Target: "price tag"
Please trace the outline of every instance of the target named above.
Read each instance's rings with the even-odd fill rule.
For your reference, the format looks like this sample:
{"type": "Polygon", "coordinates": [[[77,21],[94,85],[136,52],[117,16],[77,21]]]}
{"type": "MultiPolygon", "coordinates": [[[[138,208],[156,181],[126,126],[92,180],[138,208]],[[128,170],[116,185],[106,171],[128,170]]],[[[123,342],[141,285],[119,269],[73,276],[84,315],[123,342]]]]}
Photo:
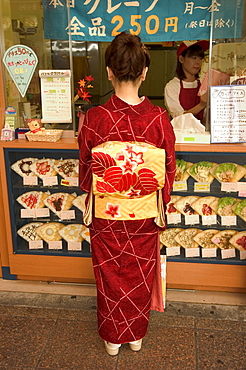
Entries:
{"type": "Polygon", "coordinates": [[[240,260],[246,259],[246,250],[242,251],[239,251],[240,256],[240,260]]]}
{"type": "Polygon", "coordinates": [[[242,190],[244,191],[239,191],[238,196],[241,197],[246,197],[246,191],[242,190]]]}
{"type": "Polygon", "coordinates": [[[27,185],[31,186],[38,185],[38,177],[36,176],[32,176],[28,177],[27,176],[23,177],[23,185],[24,185],[28,186],[27,185]]]}
{"type": "Polygon", "coordinates": [[[194,185],[194,192],[210,192],[210,183],[204,182],[195,182],[194,185]]]}
{"type": "Polygon", "coordinates": [[[246,182],[238,182],[237,185],[238,191],[241,192],[246,192],[246,182]]]}
{"type": "Polygon", "coordinates": [[[185,225],[190,225],[199,224],[199,215],[186,215],[185,218],[185,225]]]}
{"type": "Polygon", "coordinates": [[[185,257],[189,258],[190,257],[199,257],[200,255],[200,249],[198,248],[185,248],[185,257]]]}
{"type": "Polygon", "coordinates": [[[173,185],[173,191],[187,191],[187,181],[175,181],[173,185]]]}
{"type": "Polygon", "coordinates": [[[34,210],[36,211],[36,215],[37,219],[39,217],[43,218],[41,217],[50,217],[50,210],[47,208],[40,208],[42,209],[38,209],[34,210]]]}
{"type": "Polygon", "coordinates": [[[181,214],[168,214],[167,217],[167,224],[176,224],[181,223],[181,214]]]}
{"type": "Polygon", "coordinates": [[[36,216],[35,209],[21,209],[21,218],[35,218],[36,216]]]}
{"type": "Polygon", "coordinates": [[[221,185],[221,191],[230,192],[237,192],[238,190],[238,183],[224,182],[222,182],[221,185]]]}
{"type": "Polygon", "coordinates": [[[237,216],[221,216],[221,225],[226,226],[237,225],[237,216]]]}
{"type": "Polygon", "coordinates": [[[212,215],[208,216],[202,216],[202,225],[210,225],[217,224],[217,215],[212,215]]]}
{"type": "Polygon", "coordinates": [[[58,185],[58,180],[57,176],[51,176],[49,177],[44,177],[43,180],[43,185],[46,186],[51,186],[58,185]]]}
{"type": "Polygon", "coordinates": [[[221,250],[221,258],[224,259],[230,258],[234,258],[236,255],[235,249],[231,248],[233,249],[229,249],[221,250]]]}
{"type": "Polygon", "coordinates": [[[51,249],[59,250],[62,249],[62,241],[50,241],[48,244],[48,248],[51,249]]]}
{"type": "Polygon", "coordinates": [[[60,218],[64,220],[75,219],[75,210],[68,210],[66,211],[61,211],[60,214],[60,218]]]}
{"type": "Polygon", "coordinates": [[[29,249],[43,249],[43,240],[38,240],[36,241],[29,241],[29,249]]]}
{"type": "Polygon", "coordinates": [[[68,250],[73,251],[81,251],[82,249],[82,243],[80,242],[68,242],[67,246],[68,250]]]}
{"type": "Polygon", "coordinates": [[[237,187],[238,185],[238,193],[239,191],[238,195],[241,197],[246,197],[246,182],[238,182],[237,185],[238,183],[237,187]]]}
{"type": "Polygon", "coordinates": [[[69,180],[61,179],[61,185],[66,186],[68,186],[69,188],[70,184],[69,180]]]}
{"type": "Polygon", "coordinates": [[[217,248],[202,248],[202,257],[205,258],[212,258],[217,256],[217,248]]]}
{"type": "Polygon", "coordinates": [[[79,186],[78,177],[68,177],[64,179],[66,180],[65,181],[69,183],[69,186],[76,187],[78,187],[79,186]]]}
{"type": "Polygon", "coordinates": [[[167,247],[166,250],[166,255],[169,256],[173,256],[180,255],[180,247],[167,247]]]}

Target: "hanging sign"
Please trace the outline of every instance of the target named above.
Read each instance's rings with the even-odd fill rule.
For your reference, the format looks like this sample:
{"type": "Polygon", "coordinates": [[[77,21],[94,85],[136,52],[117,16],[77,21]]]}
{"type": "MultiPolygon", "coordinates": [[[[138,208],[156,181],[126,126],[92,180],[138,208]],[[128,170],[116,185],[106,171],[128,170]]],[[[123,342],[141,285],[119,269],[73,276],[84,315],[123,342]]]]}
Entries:
{"type": "Polygon", "coordinates": [[[246,142],[246,89],[246,85],[228,85],[224,86],[210,86],[211,92],[210,106],[211,114],[211,143],[235,143],[246,142]]]}
{"type": "Polygon", "coordinates": [[[213,11],[213,26],[216,31],[216,38],[240,38],[242,34],[242,25],[244,0],[218,0],[196,0],[189,2],[182,0],[143,0],[139,1],[101,0],[42,0],[44,12],[44,31],[46,39],[53,39],[68,40],[70,34],[73,41],[102,41],[106,42],[110,41],[118,34],[123,31],[127,30],[131,33],[140,36],[143,42],[155,42],[210,39],[211,14],[213,11]]]}
{"type": "Polygon", "coordinates": [[[8,49],[5,53],[3,58],[3,62],[10,75],[18,89],[22,97],[24,97],[32,78],[33,74],[38,63],[38,59],[36,54],[32,49],[25,45],[14,45],[8,49]]]}

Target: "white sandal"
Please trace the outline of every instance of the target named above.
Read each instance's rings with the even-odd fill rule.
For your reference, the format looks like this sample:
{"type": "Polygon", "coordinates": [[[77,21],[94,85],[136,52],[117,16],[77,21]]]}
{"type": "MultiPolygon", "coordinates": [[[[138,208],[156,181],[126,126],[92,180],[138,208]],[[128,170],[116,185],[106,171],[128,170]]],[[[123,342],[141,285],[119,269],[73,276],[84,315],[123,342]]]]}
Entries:
{"type": "Polygon", "coordinates": [[[118,355],[119,351],[119,349],[121,346],[121,344],[110,343],[110,342],[105,341],[105,347],[108,354],[112,356],[118,355]]]}
{"type": "Polygon", "coordinates": [[[142,343],[142,339],[139,340],[131,342],[129,342],[129,345],[132,351],[137,351],[141,350],[142,343]]]}

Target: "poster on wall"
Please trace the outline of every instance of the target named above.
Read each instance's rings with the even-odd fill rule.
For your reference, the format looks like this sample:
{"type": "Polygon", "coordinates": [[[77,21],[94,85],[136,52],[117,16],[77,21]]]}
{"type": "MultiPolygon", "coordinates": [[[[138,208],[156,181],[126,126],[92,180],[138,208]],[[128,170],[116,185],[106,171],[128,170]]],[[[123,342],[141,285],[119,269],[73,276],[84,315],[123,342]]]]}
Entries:
{"type": "Polygon", "coordinates": [[[105,1],[95,0],[42,0],[44,12],[44,31],[46,39],[53,39],[68,40],[70,35],[72,40],[81,41],[96,41],[109,42],[119,33],[123,31],[128,31],[133,34],[140,36],[143,42],[153,42],[210,39],[211,15],[213,11],[213,26],[216,31],[216,38],[240,38],[242,34],[242,22],[243,16],[244,0],[239,0],[235,1],[229,0],[196,0],[189,2],[182,0],[149,0],[129,1],[109,0],[105,1]]]}
{"type": "Polygon", "coordinates": [[[210,91],[211,127],[211,143],[235,143],[246,142],[246,85],[228,85],[226,86],[214,86],[210,87],[210,91]]]}
{"type": "Polygon", "coordinates": [[[68,123],[72,122],[71,103],[71,74],[70,70],[39,70],[39,76],[41,80],[41,92],[42,114],[42,123],[68,123]]]}
{"type": "Polygon", "coordinates": [[[34,72],[38,63],[38,59],[36,54],[32,49],[25,45],[15,45],[6,50],[3,57],[3,62],[5,66],[16,86],[22,97],[24,97],[31,81],[34,72]]]}

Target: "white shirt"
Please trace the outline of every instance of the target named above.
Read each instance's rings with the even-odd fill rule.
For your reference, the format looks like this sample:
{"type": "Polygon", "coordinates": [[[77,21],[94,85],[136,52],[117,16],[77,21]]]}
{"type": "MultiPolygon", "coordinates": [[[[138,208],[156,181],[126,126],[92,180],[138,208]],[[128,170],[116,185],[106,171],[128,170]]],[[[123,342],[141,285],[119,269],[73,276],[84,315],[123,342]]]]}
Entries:
{"type": "MultiPolygon", "coordinates": [[[[167,83],[164,89],[164,100],[166,108],[171,116],[173,118],[183,114],[185,110],[183,108],[180,103],[179,99],[180,89],[180,79],[176,77],[175,77],[167,83]]],[[[182,81],[183,83],[183,87],[186,89],[193,88],[197,88],[198,80],[196,80],[193,82],[182,81]]]]}

